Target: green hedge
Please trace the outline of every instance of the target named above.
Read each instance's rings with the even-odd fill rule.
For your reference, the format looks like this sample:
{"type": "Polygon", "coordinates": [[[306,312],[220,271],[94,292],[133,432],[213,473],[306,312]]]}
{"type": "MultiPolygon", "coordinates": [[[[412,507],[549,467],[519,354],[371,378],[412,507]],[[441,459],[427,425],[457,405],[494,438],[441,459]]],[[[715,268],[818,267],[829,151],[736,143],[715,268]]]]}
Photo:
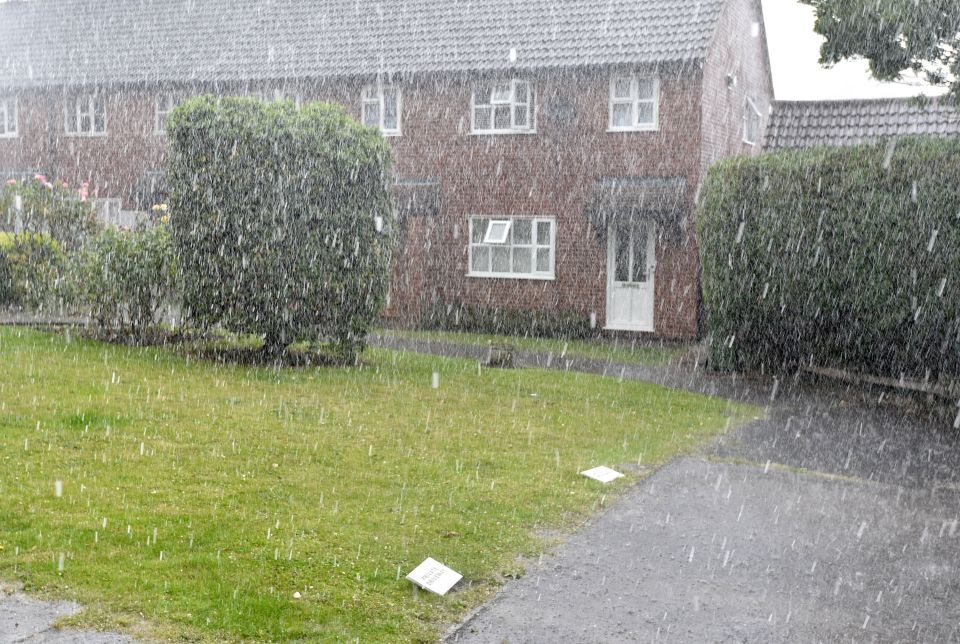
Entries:
{"type": "Polygon", "coordinates": [[[713,362],[721,368],[782,370],[810,364],[895,376],[960,375],[960,140],[905,139],[895,143],[846,148],[791,151],[721,162],[710,170],[701,194],[698,219],[704,295],[713,362]]]}
{"type": "Polygon", "coordinates": [[[133,231],[123,231],[107,228],[89,242],[84,249],[74,256],[73,264],[77,299],[101,330],[133,338],[141,338],[159,323],[162,307],[172,301],[176,273],[169,225],[158,223],[133,231]]]}
{"type": "Polygon", "coordinates": [[[457,302],[433,307],[421,319],[421,327],[427,330],[459,331],[476,333],[568,339],[582,339],[596,336],[598,332],[590,327],[589,318],[575,311],[548,311],[472,306],[457,302]]]}
{"type": "Polygon", "coordinates": [[[363,127],[340,106],[312,103],[299,110],[289,101],[266,103],[254,99],[201,97],[186,102],[173,111],[168,120],[170,213],[183,299],[188,315],[202,326],[220,324],[232,331],[261,334],[272,353],[298,340],[331,340],[348,361],[361,350],[368,330],[380,312],[387,290],[396,230],[390,188],[391,151],[377,130],[363,127]]]}
{"type": "Polygon", "coordinates": [[[39,311],[55,305],[67,292],[64,276],[66,272],[67,257],[59,243],[46,234],[21,232],[23,233],[0,233],[0,306],[17,306],[39,311]]]}

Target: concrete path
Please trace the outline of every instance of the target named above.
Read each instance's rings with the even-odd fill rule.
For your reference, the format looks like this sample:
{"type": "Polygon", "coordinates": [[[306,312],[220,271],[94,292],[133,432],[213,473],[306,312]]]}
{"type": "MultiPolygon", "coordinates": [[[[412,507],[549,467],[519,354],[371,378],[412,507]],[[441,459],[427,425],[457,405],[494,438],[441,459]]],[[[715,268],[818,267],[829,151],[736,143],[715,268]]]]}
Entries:
{"type": "Polygon", "coordinates": [[[68,602],[43,601],[25,596],[10,588],[0,587],[0,644],[24,643],[29,644],[132,644],[134,640],[117,634],[54,629],[53,624],[58,619],[79,612],[81,608],[79,604],[68,602]]]}
{"type": "Polygon", "coordinates": [[[960,642],[960,433],[952,428],[952,418],[928,417],[846,391],[826,392],[796,385],[773,397],[767,419],[752,423],[695,456],[670,463],[627,492],[614,506],[568,539],[554,555],[529,563],[525,577],[506,585],[494,599],[446,638],[455,642],[960,642]]]}

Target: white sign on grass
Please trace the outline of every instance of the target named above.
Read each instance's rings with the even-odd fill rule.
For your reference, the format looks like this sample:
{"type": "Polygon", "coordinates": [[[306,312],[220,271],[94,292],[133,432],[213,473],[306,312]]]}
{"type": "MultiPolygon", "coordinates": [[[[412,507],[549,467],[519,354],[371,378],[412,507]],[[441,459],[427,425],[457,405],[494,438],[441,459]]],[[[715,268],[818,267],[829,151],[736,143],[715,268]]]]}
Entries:
{"type": "Polygon", "coordinates": [[[454,585],[462,579],[462,575],[456,572],[433,559],[429,557],[405,577],[418,586],[442,596],[446,594],[454,585]]]}
{"type": "Polygon", "coordinates": [[[600,466],[581,472],[582,475],[602,483],[608,483],[619,478],[624,476],[623,474],[605,466],[600,466]]]}

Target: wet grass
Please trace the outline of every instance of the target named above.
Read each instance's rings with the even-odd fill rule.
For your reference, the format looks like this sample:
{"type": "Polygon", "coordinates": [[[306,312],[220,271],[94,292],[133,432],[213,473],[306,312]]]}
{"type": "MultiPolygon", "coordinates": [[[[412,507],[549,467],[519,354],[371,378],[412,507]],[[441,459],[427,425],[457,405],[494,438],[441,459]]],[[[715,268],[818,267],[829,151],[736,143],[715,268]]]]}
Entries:
{"type": "Polygon", "coordinates": [[[119,630],[161,640],[239,641],[294,640],[429,641],[518,570],[518,555],[535,555],[545,545],[534,533],[573,528],[626,483],[605,487],[577,475],[579,470],[599,464],[659,463],[710,438],[755,410],[723,401],[638,383],[540,370],[478,370],[476,362],[386,351],[366,351],[364,367],[313,369],[253,367],[209,363],[154,347],[121,347],[7,326],[0,335],[0,579],[21,582],[32,595],[76,599],[86,607],[69,625],[119,630]],[[462,572],[465,581],[444,598],[414,592],[403,576],[429,555],[462,572]],[[440,373],[440,388],[430,386],[434,370],[440,373]]]}
{"type": "Polygon", "coordinates": [[[445,331],[433,331],[389,329],[379,331],[384,335],[469,345],[509,344],[519,349],[554,354],[558,356],[573,356],[617,363],[662,366],[683,355],[690,347],[685,344],[633,338],[619,338],[588,340],[569,340],[445,331]]]}

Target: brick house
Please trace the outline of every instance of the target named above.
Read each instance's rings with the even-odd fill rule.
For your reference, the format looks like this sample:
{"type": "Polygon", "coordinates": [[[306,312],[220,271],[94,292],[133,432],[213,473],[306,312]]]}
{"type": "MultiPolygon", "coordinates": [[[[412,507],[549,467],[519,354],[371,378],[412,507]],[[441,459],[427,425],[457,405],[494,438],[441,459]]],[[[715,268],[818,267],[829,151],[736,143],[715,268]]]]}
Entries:
{"type": "Polygon", "coordinates": [[[697,335],[700,308],[697,246],[692,211],[705,170],[718,158],[759,152],[773,95],[760,0],[384,0],[380,2],[268,0],[101,0],[35,0],[0,4],[0,177],[38,173],[73,182],[87,180],[98,188],[106,217],[124,221],[151,206],[163,177],[165,115],[182,97],[205,92],[334,101],[383,131],[395,153],[396,200],[401,223],[401,248],[393,277],[387,316],[411,325],[432,312],[463,306],[573,313],[607,329],[686,339],[697,335]]]}

